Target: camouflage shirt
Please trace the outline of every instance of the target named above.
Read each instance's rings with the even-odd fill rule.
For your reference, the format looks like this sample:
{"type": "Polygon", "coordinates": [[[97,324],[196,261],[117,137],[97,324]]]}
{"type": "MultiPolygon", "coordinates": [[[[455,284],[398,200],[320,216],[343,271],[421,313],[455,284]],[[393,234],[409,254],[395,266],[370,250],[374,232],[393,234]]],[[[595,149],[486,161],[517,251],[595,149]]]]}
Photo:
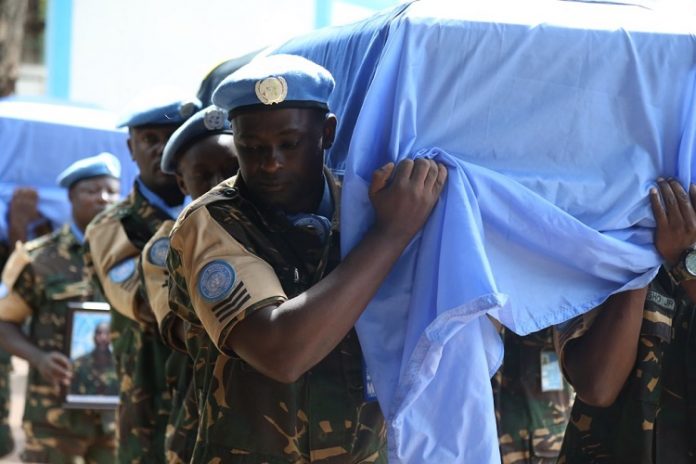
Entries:
{"type": "MultiPolygon", "coordinates": [[[[10,374],[12,370],[11,357],[6,351],[0,349],[0,458],[8,453],[14,448],[14,442],[9,424],[10,404],[10,374]]],[[[4,242],[0,241],[0,270],[1,272],[9,256],[9,246],[4,242]]]]}
{"type": "Polygon", "coordinates": [[[171,311],[168,302],[168,272],[166,266],[166,259],[169,248],[169,235],[175,221],[169,220],[164,222],[144,247],[141,262],[141,273],[147,300],[151,307],[157,321],[162,341],[173,350],[166,362],[166,380],[171,392],[171,408],[165,436],[165,447],[166,459],[169,464],[189,463],[196,440],[198,417],[192,380],[193,375],[192,362],[181,339],[179,340],[176,328],[177,323],[183,325],[184,321],[171,311]]]}
{"type": "MultiPolygon", "coordinates": [[[[386,429],[378,403],[365,400],[362,353],[353,329],[330,354],[293,384],[283,384],[264,376],[237,356],[223,348],[227,335],[236,323],[252,312],[267,305],[280,303],[301,293],[316,283],[337,264],[339,259],[337,210],[324,242],[318,235],[318,230],[293,227],[282,214],[259,209],[246,199],[246,190],[240,177],[221,184],[193,203],[179,220],[172,231],[168,264],[170,271],[170,306],[191,325],[186,341],[188,350],[194,356],[194,380],[200,415],[199,433],[192,462],[243,463],[361,463],[386,462],[386,429]]],[[[338,189],[331,181],[332,198],[337,206],[338,189]]]]}
{"type": "Polygon", "coordinates": [[[554,349],[551,329],[546,329],[523,337],[506,330],[504,334],[505,355],[502,366],[493,379],[493,386],[501,456],[504,464],[531,464],[554,463],[560,451],[564,432],[569,418],[571,401],[571,388],[561,377],[554,349]],[[557,380],[549,381],[542,377],[547,369],[557,371],[557,380]]]}
{"type": "Polygon", "coordinates": [[[165,363],[171,352],[160,340],[154,317],[149,307],[141,284],[140,269],[141,250],[165,220],[169,219],[167,214],[150,204],[139,191],[136,185],[126,199],[97,216],[86,229],[85,260],[88,271],[102,289],[112,308],[112,343],[120,385],[120,403],[117,413],[118,463],[156,463],[164,461],[164,435],[169,414],[171,397],[165,381],[165,363]]]}
{"type": "MultiPolygon", "coordinates": [[[[681,288],[674,285],[666,272],[662,269],[656,279],[650,284],[645,304],[635,367],[614,404],[606,408],[592,407],[577,399],[572,409],[570,422],[566,432],[559,463],[683,464],[696,462],[696,308],[681,288]]],[[[560,327],[557,333],[559,348],[563,348],[567,342],[582,335],[591,324],[592,314],[572,320],[560,327]]]]}
{"type": "Polygon", "coordinates": [[[102,395],[115,396],[119,394],[119,387],[113,357],[109,351],[104,357],[93,351],[77,358],[74,362],[74,369],[73,378],[70,389],[71,393],[82,395],[102,395]]]}
{"type": "MultiPolygon", "coordinates": [[[[64,351],[66,342],[68,302],[95,301],[95,289],[84,277],[81,245],[71,231],[68,225],[49,235],[18,246],[10,258],[3,272],[3,284],[6,289],[0,299],[0,320],[21,324],[31,318],[29,338],[43,351],[64,351]]],[[[63,408],[63,396],[60,387],[45,381],[36,368],[30,367],[28,378],[24,418],[34,432],[41,429],[61,431],[90,438],[98,431],[110,430],[113,435],[113,424],[108,424],[99,412],[84,410],[63,408]]]]}

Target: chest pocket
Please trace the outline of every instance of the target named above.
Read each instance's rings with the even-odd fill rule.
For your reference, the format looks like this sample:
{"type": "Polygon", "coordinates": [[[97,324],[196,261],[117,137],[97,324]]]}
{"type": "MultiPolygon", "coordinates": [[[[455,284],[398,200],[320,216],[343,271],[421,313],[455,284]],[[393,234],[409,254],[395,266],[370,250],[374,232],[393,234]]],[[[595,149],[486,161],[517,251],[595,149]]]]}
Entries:
{"type": "Polygon", "coordinates": [[[84,301],[89,298],[89,287],[86,283],[81,281],[75,282],[69,281],[59,275],[45,279],[45,302],[33,316],[31,324],[31,335],[41,349],[63,351],[67,340],[69,310],[67,305],[71,302],[84,301]]]}

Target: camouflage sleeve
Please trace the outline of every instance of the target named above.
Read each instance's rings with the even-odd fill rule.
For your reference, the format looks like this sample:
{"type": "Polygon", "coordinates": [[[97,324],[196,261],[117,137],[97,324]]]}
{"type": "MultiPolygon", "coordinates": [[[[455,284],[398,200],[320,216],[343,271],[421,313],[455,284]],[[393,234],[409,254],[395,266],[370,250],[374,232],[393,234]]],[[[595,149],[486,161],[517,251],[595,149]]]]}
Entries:
{"type": "Polygon", "coordinates": [[[140,292],[139,262],[140,258],[140,251],[131,243],[119,221],[114,218],[109,219],[88,225],[85,237],[85,271],[93,280],[97,282],[107,300],[115,310],[132,320],[137,320],[136,315],[141,297],[140,292]]]}
{"type": "Polygon", "coordinates": [[[177,287],[170,290],[170,303],[173,309],[188,301],[196,317],[211,339],[221,351],[230,330],[248,314],[262,307],[283,302],[287,298],[273,269],[269,264],[250,252],[226,232],[209,214],[207,208],[199,208],[173,230],[170,239],[170,254],[169,261],[172,285],[177,287]]]}
{"type": "Polygon", "coordinates": [[[553,327],[553,339],[554,347],[559,357],[561,367],[566,380],[569,378],[566,373],[565,356],[565,349],[568,343],[583,336],[589,329],[594,321],[601,307],[601,306],[567,321],[553,327]]]}
{"type": "Polygon", "coordinates": [[[2,281],[0,285],[0,320],[17,323],[23,323],[32,313],[32,307],[36,307],[38,300],[36,293],[35,277],[31,267],[31,259],[23,244],[18,242],[14,252],[10,256],[2,272],[2,281]]]}
{"type": "Polygon", "coordinates": [[[180,351],[186,352],[184,343],[177,335],[177,325],[181,320],[177,315],[173,313],[169,305],[169,274],[166,261],[169,250],[169,234],[174,224],[174,221],[165,221],[155,235],[148,241],[143,250],[141,263],[142,271],[143,286],[147,300],[154,314],[163,342],[171,348],[180,351]]]}
{"type": "Polygon", "coordinates": [[[142,273],[141,277],[146,299],[152,309],[158,325],[161,330],[161,323],[164,318],[170,311],[168,303],[168,273],[166,265],[166,260],[169,248],[169,233],[173,225],[173,221],[166,221],[146,244],[142,253],[141,265],[142,273]]]}

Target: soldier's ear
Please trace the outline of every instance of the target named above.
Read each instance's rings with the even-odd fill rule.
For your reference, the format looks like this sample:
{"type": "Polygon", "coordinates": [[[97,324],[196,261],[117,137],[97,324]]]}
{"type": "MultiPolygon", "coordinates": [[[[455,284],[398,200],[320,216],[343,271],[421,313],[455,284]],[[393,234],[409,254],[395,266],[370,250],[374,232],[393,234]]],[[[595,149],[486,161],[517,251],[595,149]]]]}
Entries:
{"type": "Polygon", "coordinates": [[[184,195],[188,195],[190,194],[187,188],[183,178],[177,171],[175,175],[178,187],[184,195]]]}
{"type": "Polygon", "coordinates": [[[322,132],[322,148],[326,150],[330,148],[335,140],[335,136],[337,124],[337,120],[336,116],[332,113],[327,113],[326,118],[325,116],[322,132]]]}
{"type": "Polygon", "coordinates": [[[130,136],[130,134],[126,142],[132,160],[134,161],[132,145],[132,140],[130,136]]]}

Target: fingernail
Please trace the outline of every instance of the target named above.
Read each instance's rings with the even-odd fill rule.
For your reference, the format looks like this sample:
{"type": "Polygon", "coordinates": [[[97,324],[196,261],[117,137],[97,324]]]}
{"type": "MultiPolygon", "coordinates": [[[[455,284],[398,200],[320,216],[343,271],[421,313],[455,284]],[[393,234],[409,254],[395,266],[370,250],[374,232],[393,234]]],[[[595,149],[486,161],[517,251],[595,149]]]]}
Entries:
{"type": "Polygon", "coordinates": [[[649,191],[650,194],[657,194],[657,189],[655,187],[651,187],[649,191]]]}

